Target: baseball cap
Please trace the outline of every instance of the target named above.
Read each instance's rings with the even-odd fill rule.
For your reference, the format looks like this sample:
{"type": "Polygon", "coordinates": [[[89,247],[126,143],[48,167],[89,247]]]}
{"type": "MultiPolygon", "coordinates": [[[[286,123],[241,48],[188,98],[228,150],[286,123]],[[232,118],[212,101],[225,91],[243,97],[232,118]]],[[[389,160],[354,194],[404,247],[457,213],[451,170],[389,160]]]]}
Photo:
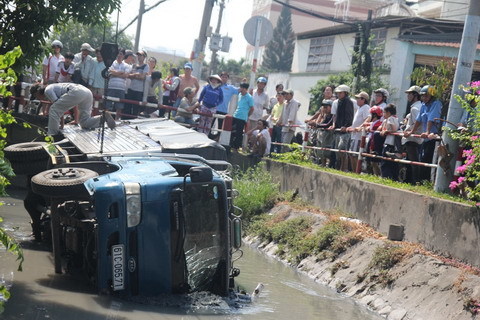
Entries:
{"type": "Polygon", "coordinates": [[[350,91],[350,87],[346,85],[343,84],[336,87],[335,91],[336,93],[343,92],[349,93],[350,91]]]}
{"type": "Polygon", "coordinates": [[[91,45],[87,43],[83,43],[81,46],[80,50],[87,50],[91,52],[92,52],[96,51],[91,47],[91,45]]]}
{"type": "Polygon", "coordinates": [[[420,94],[421,88],[419,86],[413,85],[415,86],[411,86],[407,91],[406,89],[405,93],[411,93],[415,92],[419,94],[420,94]]]}
{"type": "Polygon", "coordinates": [[[358,93],[360,94],[355,95],[356,98],[362,98],[366,101],[370,100],[369,99],[369,97],[368,93],[361,91],[363,92],[358,93]]]}
{"type": "Polygon", "coordinates": [[[191,63],[189,62],[187,62],[186,64],[185,62],[184,69],[192,69],[193,71],[193,67],[191,63]]]}

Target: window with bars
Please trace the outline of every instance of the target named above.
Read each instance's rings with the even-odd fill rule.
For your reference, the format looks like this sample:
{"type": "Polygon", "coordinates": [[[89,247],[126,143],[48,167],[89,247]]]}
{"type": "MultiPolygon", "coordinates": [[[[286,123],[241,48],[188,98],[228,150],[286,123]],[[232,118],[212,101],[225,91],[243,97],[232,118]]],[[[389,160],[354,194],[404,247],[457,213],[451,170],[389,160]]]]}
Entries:
{"type": "Polygon", "coordinates": [[[380,67],[383,65],[384,61],[384,55],[385,45],[387,34],[387,29],[375,29],[377,30],[372,30],[371,33],[372,37],[370,41],[370,45],[373,50],[372,55],[372,61],[374,66],[376,67],[380,67]]]}
{"type": "Polygon", "coordinates": [[[330,36],[328,37],[322,37],[314,38],[310,40],[310,48],[307,63],[306,72],[314,72],[329,71],[331,63],[334,41],[334,36],[330,36]]]}

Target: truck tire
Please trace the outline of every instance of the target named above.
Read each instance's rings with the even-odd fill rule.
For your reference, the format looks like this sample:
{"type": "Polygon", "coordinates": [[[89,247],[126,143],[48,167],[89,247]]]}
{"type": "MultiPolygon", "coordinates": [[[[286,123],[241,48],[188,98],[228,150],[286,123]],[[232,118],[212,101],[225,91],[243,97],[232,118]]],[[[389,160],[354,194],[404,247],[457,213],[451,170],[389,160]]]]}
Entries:
{"type": "Polygon", "coordinates": [[[4,149],[4,154],[7,159],[11,162],[22,161],[30,161],[48,158],[48,154],[43,147],[48,144],[45,142],[28,142],[26,143],[21,143],[15,144],[8,146],[4,149]]]}
{"type": "Polygon", "coordinates": [[[24,161],[15,161],[10,163],[13,170],[16,175],[35,175],[48,169],[49,163],[48,159],[43,159],[39,160],[34,160],[30,162],[24,161]]]}
{"type": "Polygon", "coordinates": [[[33,192],[49,198],[62,198],[85,199],[89,194],[83,183],[90,179],[98,176],[98,174],[92,170],[81,168],[58,168],[56,169],[51,169],[40,173],[32,177],[31,181],[31,185],[33,192]]]}

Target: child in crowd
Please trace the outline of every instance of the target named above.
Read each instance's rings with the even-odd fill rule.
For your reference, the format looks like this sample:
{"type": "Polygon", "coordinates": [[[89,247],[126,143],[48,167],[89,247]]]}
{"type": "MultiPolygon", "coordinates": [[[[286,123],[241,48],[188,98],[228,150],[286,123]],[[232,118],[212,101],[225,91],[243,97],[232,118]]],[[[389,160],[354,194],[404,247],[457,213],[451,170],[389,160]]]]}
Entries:
{"type": "Polygon", "coordinates": [[[64,61],[60,61],[57,67],[55,79],[55,82],[62,83],[68,82],[72,82],[72,76],[74,72],[74,63],[73,65],[74,54],[70,52],[68,52],[64,57],[64,61]]]}
{"type": "MultiPolygon", "coordinates": [[[[317,135],[317,146],[325,148],[332,148],[333,144],[334,136],[334,131],[325,129],[332,125],[333,116],[331,112],[333,101],[328,99],[323,99],[321,106],[321,116],[317,118],[315,125],[319,129],[317,135]]],[[[324,150],[316,150],[316,155],[319,164],[323,166],[327,166],[327,160],[330,159],[330,151],[324,150]]]]}
{"type": "MultiPolygon", "coordinates": [[[[379,127],[382,123],[383,110],[379,106],[375,106],[369,109],[370,115],[370,121],[364,123],[364,126],[367,126],[369,134],[368,135],[367,149],[369,153],[378,155],[381,154],[382,148],[384,142],[384,138],[382,136],[374,134],[379,127]]],[[[368,158],[368,162],[369,162],[372,168],[373,174],[380,176],[381,174],[379,163],[380,160],[373,158],[368,158]]]]}
{"type": "MultiPolygon", "coordinates": [[[[388,133],[393,133],[398,131],[399,127],[399,121],[396,115],[396,106],[392,104],[388,104],[384,109],[383,115],[384,119],[381,126],[377,130],[381,136],[385,137],[384,145],[383,147],[382,154],[384,157],[395,152],[395,136],[388,133]]],[[[393,180],[397,179],[398,164],[396,162],[385,160],[381,160],[381,175],[385,178],[389,178],[393,180]]]]}

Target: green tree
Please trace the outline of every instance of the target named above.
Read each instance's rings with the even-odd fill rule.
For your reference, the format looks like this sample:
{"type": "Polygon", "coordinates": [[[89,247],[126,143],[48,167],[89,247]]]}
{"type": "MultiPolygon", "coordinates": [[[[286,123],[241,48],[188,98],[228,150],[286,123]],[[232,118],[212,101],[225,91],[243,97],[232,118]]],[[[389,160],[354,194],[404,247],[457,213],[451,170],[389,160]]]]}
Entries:
{"type": "Polygon", "coordinates": [[[44,53],[45,44],[50,32],[51,28],[56,25],[61,24],[71,19],[86,24],[98,24],[107,21],[109,16],[115,9],[119,8],[121,1],[113,0],[51,0],[45,1],[9,0],[0,0],[0,36],[1,40],[0,49],[0,54],[4,54],[18,46],[22,48],[24,55],[18,61],[14,67],[16,71],[20,71],[26,66],[33,66],[44,53]]]}
{"type": "MultiPolygon", "coordinates": [[[[65,24],[57,25],[49,39],[50,42],[56,39],[61,41],[64,47],[62,51],[64,53],[69,52],[76,53],[80,51],[81,44],[87,42],[94,48],[100,47],[103,42],[115,43],[116,37],[116,31],[111,22],[107,21],[103,24],[86,25],[69,19],[65,24]]],[[[123,33],[118,36],[117,42],[118,41],[119,48],[131,49],[133,48],[132,37],[128,36],[124,33],[123,33]]]]}
{"type": "Polygon", "coordinates": [[[434,86],[436,90],[435,98],[440,100],[442,103],[442,110],[441,114],[442,118],[446,118],[448,110],[455,71],[455,63],[451,60],[442,60],[433,66],[428,66],[418,67],[414,69],[411,75],[411,78],[414,83],[419,86],[430,85],[434,86]]]}
{"type": "Polygon", "coordinates": [[[290,8],[283,6],[281,13],[273,32],[273,38],[266,46],[263,60],[262,67],[270,71],[277,72],[290,72],[292,63],[295,43],[294,44],[295,38],[292,27],[291,14],[290,8]]]}
{"type": "Polygon", "coordinates": [[[244,58],[242,58],[238,61],[231,59],[226,60],[222,57],[219,61],[217,71],[221,72],[225,71],[229,73],[231,79],[232,78],[248,78],[250,73],[251,66],[247,64],[246,63],[244,58]]]}
{"type": "MultiPolygon", "coordinates": [[[[341,84],[346,84],[352,88],[353,83],[355,78],[352,70],[340,73],[331,75],[324,79],[318,81],[315,86],[310,89],[309,92],[311,95],[309,109],[309,114],[313,114],[320,108],[321,102],[323,99],[323,93],[326,86],[331,85],[336,87],[341,84]]],[[[378,69],[374,68],[372,74],[371,72],[370,78],[362,77],[358,83],[358,87],[354,90],[357,92],[364,91],[370,94],[373,90],[381,87],[389,89],[385,82],[381,79],[381,73],[378,69]]]]}
{"type": "MultiPolygon", "coordinates": [[[[15,120],[11,114],[0,109],[0,196],[6,196],[6,191],[5,189],[9,182],[8,178],[15,176],[9,163],[5,160],[3,150],[6,145],[6,138],[7,132],[5,126],[13,123],[15,120]]],[[[4,96],[12,95],[5,87],[10,86],[16,82],[17,78],[14,71],[10,68],[22,54],[20,47],[15,47],[14,49],[0,56],[0,94],[4,96]]],[[[22,249],[18,244],[4,229],[0,227],[0,245],[4,247],[7,251],[16,255],[19,262],[18,270],[21,271],[24,258],[22,249]]],[[[10,294],[7,287],[1,284],[0,285],[0,296],[4,297],[0,301],[0,314],[3,313],[5,300],[9,300],[10,294]]],[[[0,216],[0,222],[4,221],[0,216]]]]}

